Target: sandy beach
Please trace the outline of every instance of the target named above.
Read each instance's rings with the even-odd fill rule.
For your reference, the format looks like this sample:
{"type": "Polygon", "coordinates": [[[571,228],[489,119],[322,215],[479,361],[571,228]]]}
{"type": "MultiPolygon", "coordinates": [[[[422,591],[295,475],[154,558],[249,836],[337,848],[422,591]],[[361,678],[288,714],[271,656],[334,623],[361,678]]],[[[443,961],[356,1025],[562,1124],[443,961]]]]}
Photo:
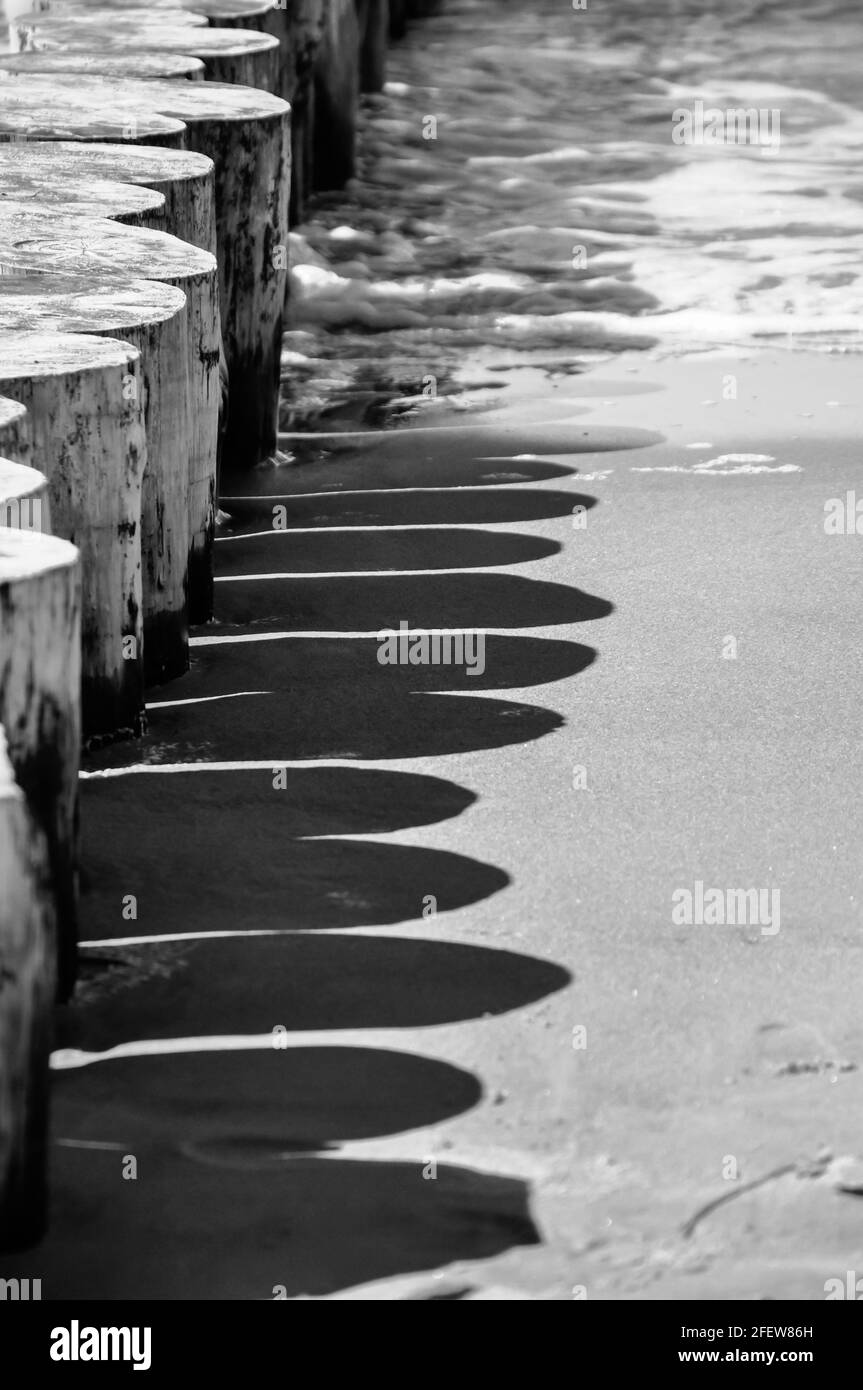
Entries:
{"type": "Polygon", "coordinates": [[[813,49],[804,9],[767,58],[774,5],[739,29],[695,6],[674,7],[675,43],[631,5],[584,31],[573,89],[571,25],[591,22],[541,5],[484,31],[477,6],[454,3],[394,53],[386,92],[365,102],[360,175],[346,193],[322,197],[293,237],[293,316],[285,339],[281,466],[224,478],[214,623],[194,630],[190,674],[149,693],[147,737],[90,754],[82,780],[83,958],[78,995],[61,1013],[54,1063],[51,1230],[15,1267],[57,1299],[824,1299],[827,1281],[857,1267],[863,1235],[862,1027],[855,989],[861,963],[860,632],[863,515],[860,281],[862,119],[845,55],[857,16],[837,6],[832,45],[813,49]],[[668,137],[669,112],[695,95],[782,109],[784,142],[778,153],[677,150],[668,137]],[[481,632],[483,669],[378,660],[381,632],[481,632]],[[732,921],[703,911],[706,893],[774,892],[772,917],[732,921]],[[699,901],[700,921],[675,918],[675,903],[699,901]],[[433,142],[420,134],[426,111],[439,117],[433,142]]]}

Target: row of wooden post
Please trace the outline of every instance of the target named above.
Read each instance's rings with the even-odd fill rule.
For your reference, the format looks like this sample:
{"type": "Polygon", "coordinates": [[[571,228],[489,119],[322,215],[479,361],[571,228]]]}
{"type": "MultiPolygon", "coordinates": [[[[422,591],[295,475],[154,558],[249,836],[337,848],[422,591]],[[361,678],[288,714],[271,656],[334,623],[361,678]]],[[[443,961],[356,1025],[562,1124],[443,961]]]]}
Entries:
{"type": "Polygon", "coordinates": [[[213,557],[219,469],[234,473],[260,466],[276,453],[281,344],[287,288],[288,234],[311,191],[338,187],[354,174],[358,93],[383,88],[386,44],[426,0],[112,0],[6,0],[7,43],[0,38],[0,1249],[14,1249],[38,1239],[45,1223],[48,1069],[53,1001],[71,996],[76,971],[78,782],[81,748],[144,731],[144,687],[180,676],[188,667],[188,627],[213,617],[213,557]]]}

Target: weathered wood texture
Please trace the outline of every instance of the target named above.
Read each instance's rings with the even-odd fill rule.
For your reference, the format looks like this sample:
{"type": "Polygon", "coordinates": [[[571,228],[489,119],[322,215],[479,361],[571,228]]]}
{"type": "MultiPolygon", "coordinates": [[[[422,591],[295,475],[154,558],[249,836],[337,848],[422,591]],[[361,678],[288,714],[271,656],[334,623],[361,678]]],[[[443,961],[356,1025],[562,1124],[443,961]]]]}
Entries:
{"type": "Polygon", "coordinates": [[[23,174],[35,178],[45,176],[79,183],[95,179],[134,185],[160,193],[165,200],[164,231],[216,255],[216,227],[213,160],[190,151],[126,144],[99,143],[91,145],[82,142],[57,140],[28,144],[0,145],[0,172],[7,175],[23,174]]]}
{"type": "Polygon", "coordinates": [[[0,261],[19,271],[27,269],[90,277],[91,284],[107,277],[155,279],[183,290],[187,298],[186,373],[176,368],[177,384],[150,373],[167,395],[149,418],[156,445],[145,479],[142,506],[142,556],[150,561],[144,572],[146,629],[154,655],[147,663],[148,680],[162,680],[187,668],[187,627],[176,618],[190,573],[196,590],[196,612],[212,602],[212,561],[220,391],[219,378],[220,343],[217,266],[213,255],[165,233],[123,227],[100,219],[64,218],[61,224],[38,215],[6,217],[0,207],[0,261]],[[178,390],[185,390],[190,429],[186,468],[177,462],[177,450],[188,438],[180,432],[178,390]],[[179,487],[188,489],[182,517],[177,510],[179,487]],[[161,426],[156,416],[169,401],[175,402],[161,426]]]}
{"type": "Polygon", "coordinates": [[[204,65],[199,58],[184,54],[165,52],[77,52],[31,51],[0,55],[0,70],[19,74],[36,73],[65,73],[76,72],[89,76],[123,77],[129,76],[141,79],[157,77],[167,79],[186,78],[199,81],[204,75],[204,65]]]}
{"type": "Polygon", "coordinates": [[[0,146],[0,209],[13,205],[18,208],[30,206],[35,210],[50,211],[58,215],[80,215],[106,217],[135,226],[162,230],[165,220],[165,197],[156,191],[107,180],[83,180],[63,174],[33,173],[28,167],[27,152],[23,146],[0,146]],[[25,156],[17,161],[4,158],[11,151],[25,156]]]}
{"type": "Polygon", "coordinates": [[[0,455],[7,459],[28,467],[32,466],[32,441],[26,407],[19,402],[5,397],[0,397],[0,455]]]}
{"type": "Polygon", "coordinates": [[[252,467],[274,453],[276,446],[280,357],[287,275],[288,205],[290,179],[289,106],[279,98],[241,86],[209,83],[144,82],[124,85],[128,101],[142,102],[187,122],[187,145],[214,159],[222,328],[230,388],[228,419],[224,447],[225,463],[238,468],[252,467]]]}
{"type": "Polygon", "coordinates": [[[223,25],[259,29],[276,37],[280,46],[280,64],[277,84],[271,90],[291,104],[292,167],[290,201],[290,217],[293,224],[301,219],[304,202],[311,187],[313,100],[313,76],[315,60],[323,39],[328,0],[283,0],[277,4],[269,3],[241,6],[229,0],[222,0],[218,17],[211,15],[211,6],[204,5],[203,11],[211,16],[211,22],[223,25]]]}
{"type": "Polygon", "coordinates": [[[367,93],[376,93],[382,91],[386,80],[386,59],[389,34],[389,0],[356,0],[358,13],[359,37],[360,91],[367,93]]]}
{"type": "Polygon", "coordinates": [[[43,886],[49,872],[46,841],[30,814],[7,756],[5,734],[0,724],[0,998],[0,1252],[11,1252],[36,1243],[44,1233],[47,1215],[48,1090],[53,1007],[56,984],[53,905],[43,886]]]}
{"type": "MultiPolygon", "coordinates": [[[[140,351],[144,384],[144,416],[147,435],[147,464],[142,485],[140,537],[143,593],[144,677],[149,685],[182,675],[188,668],[189,471],[192,448],[192,417],[189,384],[189,335],[185,294],[180,288],[157,281],[126,279],[110,273],[94,283],[94,276],[69,276],[29,271],[0,275],[0,329],[46,333],[91,333],[114,336],[131,343],[140,351]]],[[[4,232],[0,213],[0,245],[4,232]]]]}
{"type": "Polygon", "coordinates": [[[51,534],[49,490],[47,477],[39,471],[6,457],[0,456],[0,528],[5,528],[51,534]]]}
{"type": "Polygon", "coordinates": [[[121,13],[126,19],[144,24],[153,19],[154,9],[170,9],[173,23],[193,28],[206,27],[209,23],[207,16],[190,6],[175,5],[163,6],[153,3],[149,5],[113,3],[109,6],[102,0],[92,3],[80,0],[37,0],[29,12],[12,15],[8,21],[11,40],[20,42],[21,36],[32,25],[38,25],[49,15],[74,15],[93,27],[95,33],[103,28],[106,19],[121,13]]]}
{"type": "Polygon", "coordinates": [[[148,110],[131,111],[122,96],[122,79],[114,92],[93,93],[91,82],[111,80],[37,74],[23,76],[0,71],[0,143],[23,142],[66,140],[125,142],[181,149],[185,145],[186,128],[181,120],[148,110]]]}
{"type": "Polygon", "coordinates": [[[207,78],[217,81],[244,84],[274,92],[278,81],[280,60],[278,39],[269,34],[247,30],[206,27],[192,29],[188,24],[175,23],[176,12],[166,12],[164,21],[151,14],[146,23],[110,9],[87,13],[36,16],[16,26],[15,33],[21,52],[82,53],[104,54],[141,53],[188,54],[203,61],[207,78]],[[95,21],[101,13],[104,23],[98,27],[95,21]]]}
{"type": "MultiPolygon", "coordinates": [[[[152,0],[143,10],[144,15],[181,12],[192,12],[198,24],[202,15],[205,21],[217,25],[225,24],[239,16],[250,16],[257,15],[272,4],[272,0],[203,0],[199,3],[195,0],[152,0]]],[[[69,14],[105,9],[107,0],[35,0],[27,9],[34,14],[69,14]]],[[[141,0],[112,0],[111,9],[117,13],[142,12],[141,0]]]]}
{"type": "Polygon", "coordinates": [[[272,8],[267,23],[268,30],[279,36],[282,59],[279,95],[291,103],[292,168],[290,214],[292,223],[300,222],[306,198],[312,188],[312,176],[314,104],[314,71],[316,58],[324,39],[326,12],[330,0],[295,0],[272,8]]]}
{"type": "MultiPolygon", "coordinates": [[[[13,173],[19,167],[31,170],[34,178],[46,173],[83,183],[91,179],[119,179],[159,193],[165,200],[164,221],[167,232],[214,255],[216,248],[216,231],[213,160],[193,152],[111,144],[88,145],[76,142],[47,142],[28,146],[0,146],[0,172],[13,173]]],[[[190,370],[204,396],[196,405],[194,391],[189,392],[194,412],[192,449],[189,470],[190,547],[189,552],[189,622],[204,623],[213,616],[213,559],[219,392],[218,374],[208,356],[207,318],[203,316],[198,338],[190,329],[190,370]]],[[[191,305],[192,321],[197,310],[191,305]]]]}
{"type": "Polygon", "coordinates": [[[0,131],[9,113],[29,109],[32,120],[39,120],[39,104],[69,99],[70,107],[118,109],[122,103],[128,126],[161,112],[186,123],[186,145],[214,158],[223,339],[230,381],[230,401],[224,448],[225,462],[237,468],[251,467],[271,456],[276,448],[280,354],[287,275],[288,204],[290,177],[289,105],[277,97],[245,87],[227,84],[74,78],[5,75],[0,84],[0,131]]]}
{"type": "MultiPolygon", "coordinates": [[[[206,16],[211,25],[229,28],[250,29],[273,36],[279,43],[278,73],[274,80],[259,71],[254,81],[235,74],[223,77],[222,81],[246,81],[288,101],[292,110],[290,137],[292,141],[293,171],[290,187],[290,220],[299,222],[305,196],[313,184],[311,173],[314,110],[313,79],[314,62],[321,45],[328,8],[335,0],[259,0],[155,0],[150,9],[174,24],[175,10],[196,10],[206,16]]],[[[32,9],[55,15],[91,13],[99,7],[99,0],[44,0],[32,9]]],[[[320,129],[321,145],[328,145],[343,137],[342,125],[334,129],[320,129]]],[[[110,9],[126,17],[135,5],[135,0],[121,0],[110,9]]],[[[329,109],[328,103],[323,104],[320,120],[327,125],[329,109]]],[[[350,135],[350,158],[353,158],[353,135],[350,135]]]]}
{"type": "Polygon", "coordinates": [[[74,982],[77,946],[78,778],[81,737],[81,566],[77,548],[55,537],[0,527],[0,721],[5,726],[9,757],[18,783],[26,797],[30,812],[45,837],[47,860],[39,881],[53,906],[52,944],[60,996],[67,998],[74,982]]]}
{"type": "Polygon", "coordinates": [[[329,0],[323,38],[316,58],[314,72],[314,124],[312,162],[313,187],[320,191],[341,188],[355,174],[356,154],[356,124],[359,95],[359,28],[355,0],[329,0]]]}
{"type": "MultiPolygon", "coordinates": [[[[143,718],[142,607],[140,548],[141,481],[147,457],[143,410],[144,387],[139,353],[133,346],[110,338],[69,334],[0,332],[0,388],[28,407],[35,455],[49,479],[52,524],[57,533],[80,547],[83,578],[81,631],[83,674],[83,725],[85,737],[140,733],[143,718]]],[[[5,720],[10,739],[15,739],[15,722],[5,720]]]]}

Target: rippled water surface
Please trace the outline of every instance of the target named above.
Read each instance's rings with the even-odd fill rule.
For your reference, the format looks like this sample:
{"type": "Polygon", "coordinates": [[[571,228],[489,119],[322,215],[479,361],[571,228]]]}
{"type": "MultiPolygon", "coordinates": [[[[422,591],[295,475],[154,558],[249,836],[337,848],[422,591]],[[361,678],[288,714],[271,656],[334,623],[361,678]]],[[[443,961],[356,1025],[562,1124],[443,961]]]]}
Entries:
{"type": "Polygon", "coordinates": [[[391,49],[387,92],[365,101],[359,176],[347,193],[319,198],[294,240],[292,326],[286,340],[285,426],[384,424],[398,411],[414,413],[441,391],[463,408],[481,408],[516,367],[575,373],[626,348],[651,348],[663,354],[755,343],[856,351],[863,345],[863,71],[860,64],[863,12],[857,4],[724,3],[620,0],[574,11],[564,0],[536,0],[528,6],[500,0],[445,0],[439,16],[414,24],[407,40],[391,49]],[[712,108],[756,108],[780,137],[772,144],[675,144],[672,114],[700,102],[712,108]]]}

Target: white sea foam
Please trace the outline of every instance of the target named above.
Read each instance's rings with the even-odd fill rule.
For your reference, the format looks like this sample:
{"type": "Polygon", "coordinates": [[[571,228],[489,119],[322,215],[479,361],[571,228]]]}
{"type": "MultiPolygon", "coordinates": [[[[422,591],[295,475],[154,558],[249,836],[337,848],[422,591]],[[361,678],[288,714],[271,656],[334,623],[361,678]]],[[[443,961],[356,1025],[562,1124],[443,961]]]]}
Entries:
{"type": "Polygon", "coordinates": [[[429,86],[425,49],[397,48],[385,101],[365,114],[363,180],[292,236],[292,330],[290,391],[311,420],[333,392],[386,390],[406,413],[428,406],[417,374],[424,361],[438,394],[464,364],[493,349],[512,366],[513,355],[556,353],[575,371],[627,348],[658,346],[663,356],[771,344],[788,350],[863,351],[863,114],[856,53],[860,20],[849,4],[803,6],[733,0],[709,9],[694,0],[625,1],[592,9],[589,22],[554,0],[506,8],[507,38],[491,42],[486,7],[462,0],[435,34],[435,82],[429,86]],[[767,159],[756,145],[674,145],[671,113],[698,101],[721,110],[768,109],[782,113],[782,141],[767,159]],[[435,113],[434,139],[423,136],[423,112],[435,113]],[[308,331],[317,349],[295,338],[308,331]]]}

